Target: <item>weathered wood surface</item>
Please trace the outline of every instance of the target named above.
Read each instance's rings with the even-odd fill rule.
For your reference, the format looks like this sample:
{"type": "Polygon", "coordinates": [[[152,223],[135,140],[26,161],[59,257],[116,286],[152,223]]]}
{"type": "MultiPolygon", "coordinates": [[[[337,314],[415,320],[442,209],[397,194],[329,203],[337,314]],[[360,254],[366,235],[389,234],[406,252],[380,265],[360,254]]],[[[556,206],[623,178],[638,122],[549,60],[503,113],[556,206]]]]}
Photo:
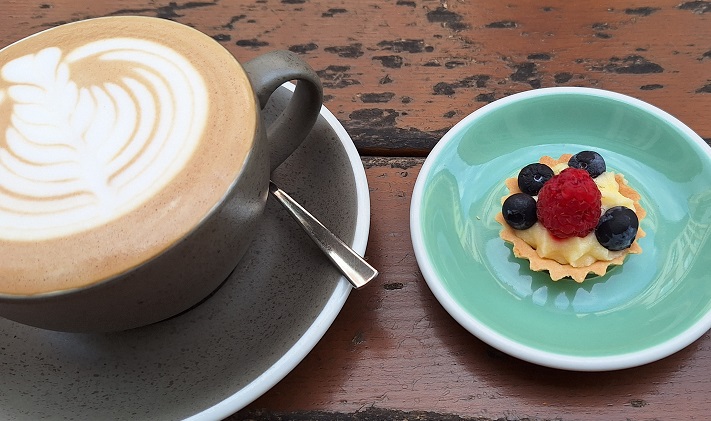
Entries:
{"type": "Polygon", "coordinates": [[[314,0],[244,0],[180,1],[128,0],[84,2],[77,0],[6,1],[0,39],[5,44],[47,27],[72,20],[114,14],[137,14],[163,17],[191,25],[217,39],[238,58],[246,60],[271,49],[289,49],[303,55],[319,73],[325,84],[327,105],[345,125],[363,155],[425,155],[443,133],[464,116],[493,100],[532,88],[556,86],[584,86],[613,90],[645,100],[675,115],[708,140],[711,136],[707,115],[711,105],[711,1],[614,0],[575,2],[560,0],[541,1],[421,0],[318,1],[314,0]]]}
{"type": "Polygon", "coordinates": [[[297,368],[265,395],[229,420],[268,419],[329,419],[324,412],[337,412],[342,420],[412,419],[539,420],[676,420],[707,419],[711,409],[711,338],[708,333],[687,348],[658,362],[631,369],[600,373],[581,373],[544,368],[515,359],[492,348],[475,338],[454,321],[437,302],[419,273],[409,237],[408,214],[412,187],[423,161],[415,159],[394,159],[384,160],[364,158],[371,194],[373,219],[367,255],[371,263],[383,271],[366,289],[352,293],[343,310],[322,340],[297,368]]]}
{"type": "Polygon", "coordinates": [[[573,373],[539,367],[513,359],[483,344],[453,321],[432,296],[420,274],[412,250],[408,226],[409,199],[422,159],[442,134],[465,115],[497,99],[524,90],[554,86],[585,86],[612,90],[637,97],[670,112],[710,142],[711,136],[711,5],[710,1],[610,0],[596,1],[370,0],[362,1],[274,0],[223,0],[199,1],[135,0],[98,1],[68,0],[5,0],[0,17],[0,44],[5,45],[37,31],[74,20],[116,14],[136,14],[161,17],[188,24],[214,37],[242,61],[274,49],[289,49],[302,55],[319,73],[324,82],[327,106],[347,128],[364,158],[371,192],[372,218],[368,258],[382,273],[370,287],[352,294],[338,318],[321,342],[291,374],[257,401],[228,419],[489,419],[638,420],[707,419],[711,408],[711,340],[708,334],[675,355],[644,367],[608,373],[573,373]]]}

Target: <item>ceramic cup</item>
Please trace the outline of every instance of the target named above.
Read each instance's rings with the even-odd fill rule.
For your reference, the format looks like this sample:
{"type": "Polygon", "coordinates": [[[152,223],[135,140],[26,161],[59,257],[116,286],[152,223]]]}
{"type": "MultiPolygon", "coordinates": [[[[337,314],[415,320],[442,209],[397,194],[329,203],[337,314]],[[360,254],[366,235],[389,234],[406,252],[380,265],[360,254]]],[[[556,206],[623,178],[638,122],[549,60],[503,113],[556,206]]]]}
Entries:
{"type": "Polygon", "coordinates": [[[242,65],[211,37],[186,26],[163,19],[125,16],[92,19],[59,26],[21,40],[0,51],[0,303],[0,316],[25,324],[54,330],[84,332],[126,330],[167,319],[199,303],[223,282],[248,248],[265,206],[270,172],[293,152],[310,131],[321,109],[322,89],[318,77],[308,65],[288,51],[270,52],[242,65]],[[264,126],[260,110],[280,85],[289,80],[299,80],[287,109],[268,127],[264,126]]]}

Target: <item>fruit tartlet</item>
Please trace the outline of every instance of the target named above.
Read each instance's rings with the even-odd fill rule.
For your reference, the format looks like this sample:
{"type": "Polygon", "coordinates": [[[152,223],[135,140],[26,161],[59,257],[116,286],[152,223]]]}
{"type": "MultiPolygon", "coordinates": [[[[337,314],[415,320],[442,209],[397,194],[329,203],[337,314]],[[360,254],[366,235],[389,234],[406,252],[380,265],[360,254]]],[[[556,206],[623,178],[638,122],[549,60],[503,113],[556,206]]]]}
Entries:
{"type": "Polygon", "coordinates": [[[637,240],[645,235],[638,223],[647,215],[640,203],[640,196],[627,182],[623,175],[607,170],[605,161],[601,155],[592,151],[583,151],[575,155],[564,154],[558,160],[544,155],[537,163],[530,164],[521,169],[517,178],[508,178],[505,183],[510,193],[502,198],[502,211],[496,215],[496,220],[502,225],[501,238],[513,244],[513,252],[516,257],[529,260],[531,271],[548,271],[552,280],[556,281],[566,277],[582,283],[589,274],[605,275],[610,265],[621,265],[628,254],[642,252],[637,240]]]}

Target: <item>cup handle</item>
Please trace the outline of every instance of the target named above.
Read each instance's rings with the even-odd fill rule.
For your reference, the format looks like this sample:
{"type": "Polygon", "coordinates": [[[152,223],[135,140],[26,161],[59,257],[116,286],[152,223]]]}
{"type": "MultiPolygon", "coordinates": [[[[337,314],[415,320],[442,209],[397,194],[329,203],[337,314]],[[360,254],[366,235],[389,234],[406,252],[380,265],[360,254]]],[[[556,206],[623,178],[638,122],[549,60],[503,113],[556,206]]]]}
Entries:
{"type": "Polygon", "coordinates": [[[276,89],[284,83],[291,80],[297,80],[295,91],[286,108],[281,114],[267,129],[267,136],[269,143],[271,172],[293,153],[310,132],[319,115],[323,98],[322,85],[318,76],[310,66],[295,54],[289,51],[278,50],[264,54],[244,64],[243,66],[251,82],[261,108],[265,107],[269,98],[276,89]]]}

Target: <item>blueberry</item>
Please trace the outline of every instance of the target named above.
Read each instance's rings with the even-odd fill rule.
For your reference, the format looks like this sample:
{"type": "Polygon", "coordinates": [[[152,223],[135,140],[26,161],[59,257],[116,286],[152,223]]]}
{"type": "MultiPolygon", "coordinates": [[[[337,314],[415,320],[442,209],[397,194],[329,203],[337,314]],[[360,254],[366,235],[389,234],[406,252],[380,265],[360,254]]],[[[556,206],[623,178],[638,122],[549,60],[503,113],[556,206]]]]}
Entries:
{"type": "Polygon", "coordinates": [[[631,209],[621,206],[616,206],[609,209],[601,216],[598,224],[595,230],[595,234],[599,243],[604,247],[612,251],[618,251],[623,250],[631,246],[637,234],[639,223],[637,215],[631,209]]]}
{"type": "Polygon", "coordinates": [[[536,223],[537,219],[536,208],[536,200],[531,196],[524,193],[515,193],[507,198],[502,205],[502,213],[505,220],[513,229],[522,230],[529,228],[536,223]]]}
{"type": "Polygon", "coordinates": [[[553,170],[545,164],[537,163],[533,163],[522,168],[518,176],[518,185],[522,192],[532,196],[537,195],[544,183],[551,179],[554,174],[553,170]]]}
{"type": "Polygon", "coordinates": [[[606,165],[602,156],[596,152],[592,151],[582,151],[571,157],[568,163],[569,167],[585,169],[593,179],[606,171],[606,165]]]}

